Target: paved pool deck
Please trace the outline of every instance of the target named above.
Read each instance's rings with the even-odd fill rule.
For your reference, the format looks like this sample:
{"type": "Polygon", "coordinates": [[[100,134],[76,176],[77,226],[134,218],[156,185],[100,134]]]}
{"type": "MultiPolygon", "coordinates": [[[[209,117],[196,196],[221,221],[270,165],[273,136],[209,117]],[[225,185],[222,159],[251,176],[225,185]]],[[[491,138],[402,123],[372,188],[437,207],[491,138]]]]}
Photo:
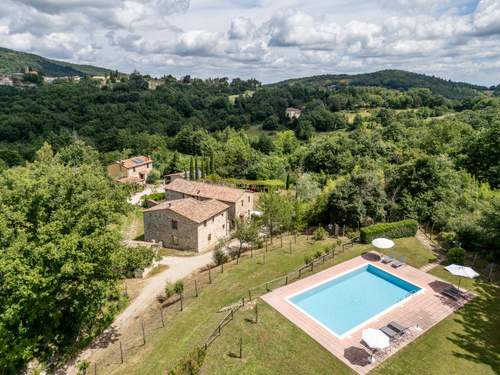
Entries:
{"type": "MultiPolygon", "coordinates": [[[[365,374],[421,335],[465,304],[467,300],[458,302],[444,296],[439,292],[451,284],[408,265],[395,269],[391,265],[383,264],[379,259],[379,254],[371,252],[337,265],[288,285],[279,288],[260,297],[279,312],[305,332],[330,352],[359,374],[365,374]],[[420,292],[408,298],[381,314],[357,327],[342,338],[338,337],[288,302],[287,298],[312,286],[326,281],[339,275],[366,264],[372,264],[396,276],[422,288],[420,292]],[[394,341],[388,349],[373,355],[374,362],[370,362],[370,351],[361,341],[361,332],[368,327],[378,329],[392,321],[396,321],[409,329],[401,338],[394,341]]],[[[473,294],[468,294],[468,298],[473,298],[473,294]]]]}

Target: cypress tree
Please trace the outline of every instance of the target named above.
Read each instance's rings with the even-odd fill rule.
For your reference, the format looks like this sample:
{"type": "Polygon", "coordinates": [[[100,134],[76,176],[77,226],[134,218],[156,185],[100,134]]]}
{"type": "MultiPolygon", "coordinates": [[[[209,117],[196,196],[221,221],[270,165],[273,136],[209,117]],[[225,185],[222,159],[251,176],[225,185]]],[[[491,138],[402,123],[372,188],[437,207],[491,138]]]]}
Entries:
{"type": "Polygon", "coordinates": [[[193,157],[191,157],[190,160],[190,174],[189,179],[191,180],[195,179],[194,168],[193,157]]]}
{"type": "Polygon", "coordinates": [[[205,175],[207,176],[211,174],[210,171],[209,159],[207,158],[205,158],[204,161],[204,165],[205,175]]]}
{"type": "Polygon", "coordinates": [[[194,159],[194,167],[195,171],[194,176],[194,180],[197,180],[198,178],[198,160],[196,156],[194,159]]]}
{"type": "Polygon", "coordinates": [[[214,174],[215,173],[214,162],[214,158],[213,151],[210,155],[210,174],[214,174]]]}

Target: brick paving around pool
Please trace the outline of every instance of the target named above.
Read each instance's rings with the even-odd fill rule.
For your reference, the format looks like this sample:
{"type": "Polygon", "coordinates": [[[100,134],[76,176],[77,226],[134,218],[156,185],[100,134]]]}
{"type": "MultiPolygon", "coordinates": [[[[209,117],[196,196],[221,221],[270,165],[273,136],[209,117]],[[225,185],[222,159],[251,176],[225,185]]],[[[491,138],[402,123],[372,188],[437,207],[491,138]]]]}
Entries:
{"type": "Polygon", "coordinates": [[[467,293],[467,299],[457,302],[439,292],[450,285],[438,278],[408,265],[395,269],[389,264],[384,264],[378,260],[379,256],[374,251],[352,259],[268,293],[260,297],[266,302],[305,332],[325,348],[359,374],[365,374],[409,343],[411,342],[466,303],[468,299],[473,298],[472,293],[467,293]],[[343,338],[339,338],[288,302],[287,298],[312,286],[326,281],[334,277],[366,264],[372,264],[396,276],[422,288],[420,292],[406,299],[396,306],[356,328],[343,338]],[[408,328],[404,335],[391,343],[389,348],[378,353],[373,353],[361,342],[362,331],[367,328],[374,328],[379,329],[392,321],[395,321],[408,328]],[[371,353],[375,361],[369,361],[371,353]]]}

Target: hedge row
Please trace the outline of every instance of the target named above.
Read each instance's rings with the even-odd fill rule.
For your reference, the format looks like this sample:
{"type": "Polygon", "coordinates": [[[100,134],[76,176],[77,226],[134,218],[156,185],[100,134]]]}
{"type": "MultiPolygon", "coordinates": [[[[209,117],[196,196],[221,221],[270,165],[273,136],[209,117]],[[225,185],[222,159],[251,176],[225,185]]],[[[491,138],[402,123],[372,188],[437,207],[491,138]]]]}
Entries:
{"type": "Polygon", "coordinates": [[[365,227],[360,230],[360,234],[361,242],[366,243],[370,243],[374,239],[379,237],[396,238],[408,237],[415,236],[418,228],[418,224],[417,221],[411,219],[395,222],[389,223],[385,223],[377,224],[365,227]]]}

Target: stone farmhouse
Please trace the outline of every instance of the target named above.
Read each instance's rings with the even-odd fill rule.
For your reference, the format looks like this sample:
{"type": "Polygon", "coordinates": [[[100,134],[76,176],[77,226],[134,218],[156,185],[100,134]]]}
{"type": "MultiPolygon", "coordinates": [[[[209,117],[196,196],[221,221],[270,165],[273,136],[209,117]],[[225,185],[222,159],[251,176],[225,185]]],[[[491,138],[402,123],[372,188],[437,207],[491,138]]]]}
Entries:
{"type": "Polygon", "coordinates": [[[162,241],[163,246],[183,250],[188,250],[201,251],[214,247],[220,239],[226,238],[229,234],[228,205],[215,199],[199,200],[190,197],[170,201],[166,201],[144,211],[144,239],[147,241],[162,241]]]}
{"type": "Polygon", "coordinates": [[[199,200],[206,200],[215,199],[229,206],[228,211],[228,217],[231,224],[238,218],[245,218],[250,217],[254,207],[254,193],[239,189],[218,185],[186,180],[182,178],[177,178],[165,186],[165,196],[167,201],[170,201],[189,197],[199,200]]]}
{"type": "Polygon", "coordinates": [[[291,107],[287,107],[285,113],[286,117],[287,117],[290,119],[297,119],[301,116],[302,112],[301,110],[296,108],[291,107]]]}
{"type": "Polygon", "coordinates": [[[123,183],[144,183],[146,180],[153,167],[153,160],[148,156],[138,156],[133,158],[116,161],[116,162],[107,166],[108,174],[112,177],[123,183]]]}

